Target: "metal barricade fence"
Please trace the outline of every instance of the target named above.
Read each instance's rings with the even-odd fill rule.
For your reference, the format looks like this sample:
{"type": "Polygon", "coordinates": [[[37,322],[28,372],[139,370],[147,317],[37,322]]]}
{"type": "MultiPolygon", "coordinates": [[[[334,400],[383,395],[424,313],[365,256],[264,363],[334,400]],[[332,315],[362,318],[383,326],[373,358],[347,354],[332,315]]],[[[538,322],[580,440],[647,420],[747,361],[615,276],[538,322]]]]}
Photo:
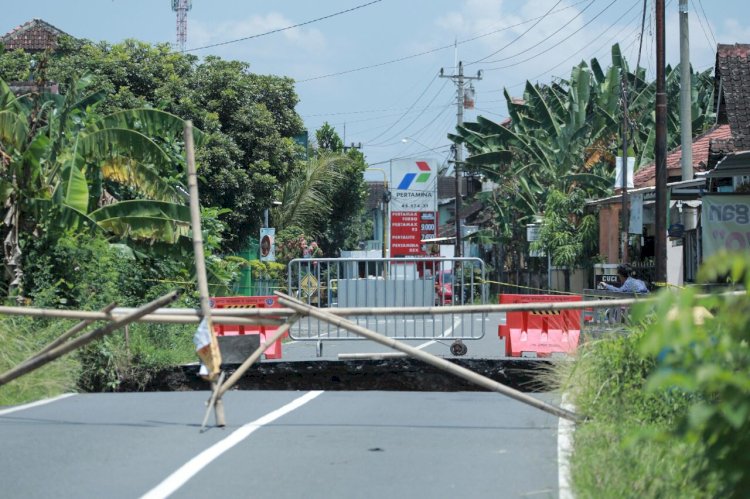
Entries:
{"type": "MultiPolygon", "coordinates": [[[[483,338],[486,313],[459,313],[434,316],[405,316],[396,310],[401,307],[420,307],[487,303],[487,289],[483,260],[476,258],[382,258],[360,259],[339,258],[295,259],[288,264],[288,294],[312,306],[337,308],[394,308],[394,314],[372,316],[368,315],[346,317],[351,321],[394,339],[468,340],[483,338]]],[[[290,332],[291,339],[300,341],[355,340],[361,337],[327,324],[322,324],[309,317],[297,322],[290,332]]]]}
{"type": "MultiPolygon", "coordinates": [[[[625,329],[629,322],[630,306],[618,305],[613,307],[590,309],[584,309],[583,319],[583,329],[590,334],[594,334],[625,329]]],[[[583,289],[584,300],[611,300],[635,297],[632,293],[623,293],[594,289],[583,289]]]]}

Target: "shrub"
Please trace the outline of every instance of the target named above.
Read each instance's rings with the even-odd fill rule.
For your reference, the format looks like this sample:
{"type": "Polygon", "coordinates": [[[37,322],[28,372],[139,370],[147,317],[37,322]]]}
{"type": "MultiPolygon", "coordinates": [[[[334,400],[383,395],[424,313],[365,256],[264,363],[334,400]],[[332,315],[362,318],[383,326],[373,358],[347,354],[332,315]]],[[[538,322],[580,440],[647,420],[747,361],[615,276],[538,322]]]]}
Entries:
{"type": "Polygon", "coordinates": [[[713,294],[706,298],[699,295],[691,288],[676,294],[662,294],[656,307],[656,315],[667,319],[654,324],[653,330],[643,341],[642,350],[645,355],[659,356],[658,366],[648,380],[649,394],[663,391],[684,393],[690,396],[690,405],[680,416],[670,433],[688,444],[702,442],[705,446],[705,463],[697,479],[703,479],[714,474],[719,477],[719,495],[723,497],[744,497],[750,489],[750,357],[750,298],[747,291],[750,287],[750,254],[720,254],[707,261],[700,272],[700,279],[710,282],[728,278],[731,282],[744,284],[745,291],[738,294],[713,294]],[[704,307],[712,312],[712,316],[701,315],[700,319],[695,319],[697,307],[704,307]]]}

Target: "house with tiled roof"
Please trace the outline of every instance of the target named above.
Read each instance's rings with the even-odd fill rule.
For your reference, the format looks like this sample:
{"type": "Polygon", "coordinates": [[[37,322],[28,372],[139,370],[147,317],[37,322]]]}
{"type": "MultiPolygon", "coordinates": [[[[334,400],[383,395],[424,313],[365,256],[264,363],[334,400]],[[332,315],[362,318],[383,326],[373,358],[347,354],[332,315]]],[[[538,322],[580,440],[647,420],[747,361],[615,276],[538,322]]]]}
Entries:
{"type": "MultiPolygon", "coordinates": [[[[713,223],[704,214],[704,204],[712,192],[737,192],[739,185],[750,186],[750,44],[717,45],[715,73],[715,105],[717,121],[713,127],[693,139],[692,148],[694,179],[681,180],[681,146],[669,152],[666,159],[670,203],[669,218],[672,228],[667,246],[668,282],[676,284],[692,281],[704,256],[709,255],[707,240],[714,234],[739,232],[726,227],[706,233],[706,222],[713,223]]],[[[640,168],[633,177],[633,189],[629,191],[631,212],[636,211],[637,217],[631,217],[630,234],[641,234],[640,243],[635,243],[636,257],[642,260],[653,256],[655,181],[655,166],[653,162],[640,168]],[[641,226],[632,227],[635,220],[641,226]]],[[[612,263],[618,262],[620,248],[618,232],[622,197],[618,195],[592,202],[598,208],[600,230],[599,253],[603,260],[612,263]]],[[[731,201],[733,210],[739,205],[750,206],[750,199],[735,195],[731,201]]],[[[729,247],[750,247],[750,242],[735,238],[729,247]]]]}
{"type": "MultiPolygon", "coordinates": [[[[41,19],[34,19],[12,29],[4,35],[0,36],[0,43],[6,51],[21,50],[34,54],[49,51],[55,51],[58,46],[60,36],[69,36],[63,31],[41,19]]],[[[7,81],[11,89],[15,94],[24,94],[41,90],[36,81],[7,81]]],[[[58,94],[58,85],[53,82],[47,82],[42,90],[58,94]]]]}
{"type": "Polygon", "coordinates": [[[41,19],[34,19],[14,28],[0,38],[0,43],[2,43],[6,50],[10,51],[19,49],[28,52],[34,53],[49,50],[53,51],[57,48],[59,36],[67,34],[61,30],[41,19]]]}

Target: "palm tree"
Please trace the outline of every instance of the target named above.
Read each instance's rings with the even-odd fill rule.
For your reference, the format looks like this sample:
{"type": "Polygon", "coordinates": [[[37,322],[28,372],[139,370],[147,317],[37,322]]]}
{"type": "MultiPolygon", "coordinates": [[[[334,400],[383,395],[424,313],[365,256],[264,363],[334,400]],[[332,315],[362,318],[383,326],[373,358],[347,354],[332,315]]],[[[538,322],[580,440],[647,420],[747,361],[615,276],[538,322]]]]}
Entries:
{"type": "Polygon", "coordinates": [[[334,188],[343,178],[340,172],[340,165],[351,160],[348,156],[335,153],[324,153],[310,158],[293,178],[282,187],[281,194],[281,206],[272,210],[272,216],[276,227],[280,230],[294,226],[299,227],[308,235],[318,235],[321,221],[328,217],[332,209],[332,203],[330,195],[334,188]]]}

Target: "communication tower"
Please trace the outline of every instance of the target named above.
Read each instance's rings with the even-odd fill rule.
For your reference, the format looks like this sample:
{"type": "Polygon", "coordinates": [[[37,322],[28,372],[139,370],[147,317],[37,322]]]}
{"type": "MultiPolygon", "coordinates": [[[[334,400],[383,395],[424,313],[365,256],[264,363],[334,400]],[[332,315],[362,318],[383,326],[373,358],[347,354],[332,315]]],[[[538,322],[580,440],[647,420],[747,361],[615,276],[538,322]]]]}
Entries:
{"type": "Polygon", "coordinates": [[[187,39],[187,13],[192,7],[192,0],[172,0],[172,10],[176,12],[176,47],[180,52],[184,52],[187,39]]]}

